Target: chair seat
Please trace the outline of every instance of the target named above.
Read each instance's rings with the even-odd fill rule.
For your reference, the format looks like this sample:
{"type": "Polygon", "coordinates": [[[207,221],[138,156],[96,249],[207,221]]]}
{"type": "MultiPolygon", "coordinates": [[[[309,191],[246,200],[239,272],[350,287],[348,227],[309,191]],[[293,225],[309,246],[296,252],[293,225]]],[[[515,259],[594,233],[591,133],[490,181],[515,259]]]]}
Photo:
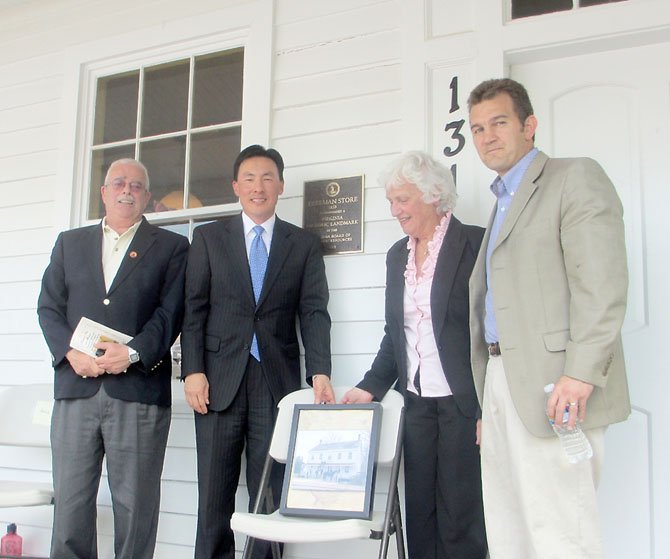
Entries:
{"type": "Polygon", "coordinates": [[[40,483],[0,480],[0,507],[14,507],[31,506],[48,505],[52,503],[54,494],[53,486],[48,483],[40,483]]]}
{"type": "Polygon", "coordinates": [[[231,526],[233,530],[255,538],[285,543],[298,542],[304,542],[309,543],[364,538],[369,538],[371,531],[382,531],[384,523],[384,511],[374,512],[371,520],[357,519],[320,519],[285,516],[276,511],[267,515],[239,512],[234,513],[231,520],[231,526]]]}

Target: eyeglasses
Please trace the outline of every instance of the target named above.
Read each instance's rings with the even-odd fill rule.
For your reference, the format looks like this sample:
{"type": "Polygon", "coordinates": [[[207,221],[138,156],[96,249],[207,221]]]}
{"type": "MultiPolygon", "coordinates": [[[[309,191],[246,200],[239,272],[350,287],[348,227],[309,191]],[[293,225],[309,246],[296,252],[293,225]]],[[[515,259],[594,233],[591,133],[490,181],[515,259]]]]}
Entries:
{"type": "Polygon", "coordinates": [[[145,190],[145,186],[142,182],[136,181],[131,181],[129,182],[122,178],[114,178],[107,186],[111,186],[115,191],[119,191],[124,189],[127,183],[131,191],[135,193],[139,193],[145,190]]]}

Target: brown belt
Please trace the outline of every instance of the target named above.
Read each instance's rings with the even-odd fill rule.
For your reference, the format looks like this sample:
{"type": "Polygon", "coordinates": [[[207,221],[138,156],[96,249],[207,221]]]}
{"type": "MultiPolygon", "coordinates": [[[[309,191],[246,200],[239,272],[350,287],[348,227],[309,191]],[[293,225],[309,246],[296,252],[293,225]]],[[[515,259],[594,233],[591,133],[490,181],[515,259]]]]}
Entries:
{"type": "Polygon", "coordinates": [[[499,342],[493,342],[495,343],[490,343],[488,346],[488,352],[490,356],[500,356],[501,354],[499,342]]]}

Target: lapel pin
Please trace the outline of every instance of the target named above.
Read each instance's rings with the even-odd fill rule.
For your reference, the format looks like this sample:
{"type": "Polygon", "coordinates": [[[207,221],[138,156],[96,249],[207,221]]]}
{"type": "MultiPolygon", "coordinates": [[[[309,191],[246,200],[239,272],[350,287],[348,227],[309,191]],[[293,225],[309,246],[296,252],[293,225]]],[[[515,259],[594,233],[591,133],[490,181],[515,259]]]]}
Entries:
{"type": "Polygon", "coordinates": [[[135,258],[139,255],[138,254],[136,251],[132,251],[129,253],[129,257],[134,259],[135,258]]]}

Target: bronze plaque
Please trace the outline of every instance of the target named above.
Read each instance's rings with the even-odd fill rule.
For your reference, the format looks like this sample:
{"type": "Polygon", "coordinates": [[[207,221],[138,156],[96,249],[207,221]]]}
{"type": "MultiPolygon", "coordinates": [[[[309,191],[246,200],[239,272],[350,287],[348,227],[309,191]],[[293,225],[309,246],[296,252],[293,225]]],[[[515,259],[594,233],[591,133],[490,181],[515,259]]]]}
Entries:
{"type": "Polygon", "coordinates": [[[325,255],[363,252],[363,214],[364,176],[359,176],[336,179],[332,179],[304,182],[303,228],[312,231],[320,237],[325,255]]]}

